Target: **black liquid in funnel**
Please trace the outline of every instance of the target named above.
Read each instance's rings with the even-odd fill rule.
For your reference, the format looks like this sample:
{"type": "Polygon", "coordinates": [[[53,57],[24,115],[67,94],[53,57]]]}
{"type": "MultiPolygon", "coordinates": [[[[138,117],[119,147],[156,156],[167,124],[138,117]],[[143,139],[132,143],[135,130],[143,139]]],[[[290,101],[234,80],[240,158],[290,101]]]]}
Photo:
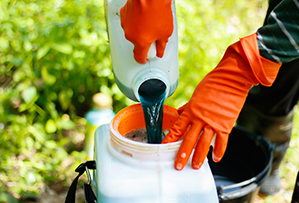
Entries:
{"type": "Polygon", "coordinates": [[[147,133],[148,143],[153,143],[160,144],[162,141],[162,134],[163,114],[163,110],[166,93],[166,85],[161,81],[157,79],[152,79],[145,81],[140,87],[138,93],[139,93],[140,101],[142,106],[146,127],[147,133]]]}

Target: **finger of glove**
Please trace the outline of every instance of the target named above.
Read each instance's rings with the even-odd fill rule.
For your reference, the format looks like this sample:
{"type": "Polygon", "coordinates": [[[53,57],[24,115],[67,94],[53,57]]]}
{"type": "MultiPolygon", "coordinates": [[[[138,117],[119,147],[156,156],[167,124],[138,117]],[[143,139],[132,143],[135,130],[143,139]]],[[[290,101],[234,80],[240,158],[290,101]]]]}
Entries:
{"type": "Polygon", "coordinates": [[[135,44],[133,52],[134,54],[134,58],[138,63],[142,64],[146,64],[148,60],[147,57],[150,46],[150,44],[148,45],[137,45],[135,44]]]}
{"type": "Polygon", "coordinates": [[[175,161],[174,166],[176,170],[181,170],[184,168],[188,161],[191,154],[200,134],[202,127],[200,124],[195,124],[197,125],[192,125],[191,128],[188,133],[184,138],[176,157],[175,161]]]}
{"type": "Polygon", "coordinates": [[[157,40],[156,43],[156,50],[157,54],[156,52],[157,57],[163,58],[161,57],[163,57],[166,46],[166,44],[168,41],[167,37],[166,39],[157,40]]]}
{"type": "Polygon", "coordinates": [[[211,142],[215,133],[213,129],[209,126],[205,126],[199,139],[195,148],[195,149],[192,160],[192,168],[195,169],[199,169],[202,165],[209,151],[211,142]]]}
{"type": "Polygon", "coordinates": [[[182,106],[178,108],[178,114],[181,114],[184,110],[187,104],[188,103],[185,104],[182,106]]]}
{"type": "Polygon", "coordinates": [[[178,141],[187,129],[187,128],[189,124],[189,120],[187,116],[183,114],[179,116],[178,120],[174,123],[173,127],[169,130],[169,132],[165,137],[162,142],[162,144],[164,144],[172,142],[178,141]]]}
{"type": "Polygon", "coordinates": [[[217,163],[218,162],[221,160],[225,152],[227,147],[227,144],[229,136],[227,133],[225,133],[222,132],[217,134],[213,151],[213,161],[217,163]]]}

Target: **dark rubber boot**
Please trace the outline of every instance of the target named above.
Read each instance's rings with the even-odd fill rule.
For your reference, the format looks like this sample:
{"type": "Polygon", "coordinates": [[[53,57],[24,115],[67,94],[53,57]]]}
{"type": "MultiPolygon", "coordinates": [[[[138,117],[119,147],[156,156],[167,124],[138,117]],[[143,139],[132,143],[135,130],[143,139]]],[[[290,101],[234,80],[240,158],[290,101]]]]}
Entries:
{"type": "Polygon", "coordinates": [[[262,136],[266,137],[274,146],[274,152],[272,166],[272,170],[270,174],[266,180],[261,184],[260,190],[260,194],[265,195],[272,195],[278,193],[281,187],[280,182],[279,167],[283,159],[288,148],[291,137],[292,132],[293,120],[293,110],[288,115],[284,116],[274,117],[267,116],[263,114],[254,108],[247,102],[244,106],[240,115],[237,122],[238,126],[242,126],[250,131],[262,136]]]}

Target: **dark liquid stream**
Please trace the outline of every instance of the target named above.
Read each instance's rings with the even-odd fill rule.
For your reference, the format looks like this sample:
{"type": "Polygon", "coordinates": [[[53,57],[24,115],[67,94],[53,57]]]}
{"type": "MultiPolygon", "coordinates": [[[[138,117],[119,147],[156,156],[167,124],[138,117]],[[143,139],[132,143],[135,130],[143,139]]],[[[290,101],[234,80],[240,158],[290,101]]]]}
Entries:
{"type": "Polygon", "coordinates": [[[162,142],[162,134],[163,114],[163,110],[166,93],[166,88],[165,84],[161,81],[156,79],[150,79],[152,80],[148,80],[141,85],[139,89],[139,94],[140,100],[142,107],[146,126],[148,143],[152,143],[159,144],[162,142]]]}

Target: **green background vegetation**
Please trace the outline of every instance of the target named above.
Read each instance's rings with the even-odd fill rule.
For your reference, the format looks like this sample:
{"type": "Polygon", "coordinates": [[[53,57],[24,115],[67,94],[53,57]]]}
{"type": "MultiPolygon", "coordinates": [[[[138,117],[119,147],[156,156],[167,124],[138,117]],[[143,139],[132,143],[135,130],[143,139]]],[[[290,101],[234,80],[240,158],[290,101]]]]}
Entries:
{"type": "MultiPolygon", "coordinates": [[[[104,16],[103,2],[99,0],[1,0],[0,5],[0,159],[0,202],[15,202],[19,199],[34,198],[40,194],[45,185],[59,183],[66,189],[74,178],[74,168],[86,159],[86,154],[82,149],[86,123],[84,116],[91,107],[91,96],[98,92],[102,92],[112,97],[114,103],[113,107],[115,112],[134,103],[129,100],[118,90],[113,77],[104,16]]],[[[228,45],[236,41],[241,37],[254,33],[262,24],[267,6],[267,2],[263,0],[246,1],[216,0],[177,0],[177,11],[179,35],[180,80],[176,92],[166,100],[166,104],[177,107],[188,101],[199,81],[217,64],[228,45]]],[[[290,160],[285,162],[283,173],[288,180],[285,185],[285,189],[292,190],[296,171],[294,166],[299,160],[294,161],[298,137],[298,130],[294,130],[296,142],[288,153],[290,160]]]]}

